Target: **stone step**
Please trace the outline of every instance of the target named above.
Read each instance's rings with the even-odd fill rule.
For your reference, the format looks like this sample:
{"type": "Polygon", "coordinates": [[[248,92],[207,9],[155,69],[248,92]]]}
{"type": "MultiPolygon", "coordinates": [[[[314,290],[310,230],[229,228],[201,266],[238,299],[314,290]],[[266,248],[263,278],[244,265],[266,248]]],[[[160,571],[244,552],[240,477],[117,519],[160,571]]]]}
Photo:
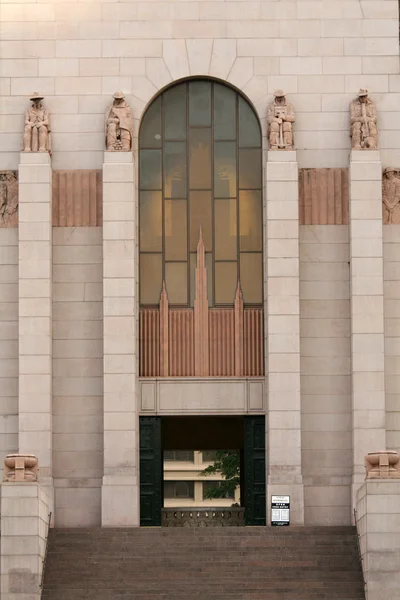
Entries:
{"type": "Polygon", "coordinates": [[[221,528],[190,529],[182,528],[94,529],[50,530],[47,563],[42,599],[47,600],[184,600],[311,600],[365,600],[354,527],[275,528],[221,528]]]}

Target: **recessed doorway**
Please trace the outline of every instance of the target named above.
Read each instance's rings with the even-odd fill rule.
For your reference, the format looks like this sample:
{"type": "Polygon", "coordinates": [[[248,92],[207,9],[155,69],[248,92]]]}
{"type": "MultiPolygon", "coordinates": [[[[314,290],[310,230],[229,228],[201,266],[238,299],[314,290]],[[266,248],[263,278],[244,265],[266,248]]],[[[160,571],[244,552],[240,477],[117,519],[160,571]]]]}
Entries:
{"type": "Polygon", "coordinates": [[[186,516],[184,508],[190,508],[190,512],[205,510],[230,509],[244,514],[244,524],[249,525],[265,525],[266,519],[265,462],[265,418],[261,416],[179,416],[162,417],[140,417],[140,505],[142,526],[160,526],[166,517],[171,518],[171,509],[181,509],[182,516],[186,516]],[[232,485],[226,484],[233,474],[232,485]],[[222,464],[222,470],[211,468],[222,464]]]}

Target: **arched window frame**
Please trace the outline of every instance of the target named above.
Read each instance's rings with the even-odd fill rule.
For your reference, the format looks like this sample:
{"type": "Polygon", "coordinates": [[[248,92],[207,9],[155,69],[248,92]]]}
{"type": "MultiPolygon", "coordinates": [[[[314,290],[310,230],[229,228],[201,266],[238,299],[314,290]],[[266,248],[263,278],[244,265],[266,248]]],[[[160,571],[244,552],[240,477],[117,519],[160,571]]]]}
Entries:
{"type": "Polygon", "coordinates": [[[159,252],[162,256],[161,260],[162,270],[161,278],[157,283],[157,293],[150,302],[142,301],[140,293],[140,305],[145,306],[158,305],[162,286],[162,281],[166,281],[168,293],[168,277],[167,268],[169,264],[186,262],[187,293],[185,301],[175,301],[170,293],[170,306],[192,307],[194,299],[195,244],[190,235],[191,193],[202,192],[207,190],[189,189],[190,154],[189,139],[191,131],[211,129],[211,188],[212,232],[212,251],[206,246],[206,264],[208,271],[209,306],[224,307],[232,307],[235,295],[233,285],[228,300],[220,301],[216,297],[216,278],[218,278],[218,264],[225,267],[228,262],[237,263],[237,280],[241,280],[241,284],[244,288],[244,303],[249,306],[263,306],[263,218],[262,214],[263,198],[262,173],[262,136],[260,123],[256,112],[247,98],[239,91],[223,82],[208,78],[190,78],[176,83],[161,91],[149,104],[142,118],[139,134],[139,195],[140,199],[139,220],[139,239],[141,272],[139,282],[142,280],[143,273],[142,256],[146,254],[152,255],[158,253],[142,249],[143,233],[141,229],[143,202],[143,172],[143,151],[156,149],[143,143],[142,135],[147,118],[158,102],[161,104],[161,164],[163,171],[161,175],[162,244],[159,252]],[[215,89],[228,89],[235,95],[236,113],[236,222],[237,231],[236,259],[219,260],[216,256],[215,237],[216,239],[215,224],[216,200],[228,201],[228,198],[219,198],[214,195],[215,187],[213,172],[215,168],[215,143],[233,142],[233,140],[215,139],[214,118],[215,89]],[[241,248],[240,223],[240,192],[250,191],[241,185],[239,180],[242,160],[239,156],[249,150],[255,150],[259,153],[256,168],[259,177],[258,187],[251,190],[258,192],[259,238],[257,250],[248,250],[241,248]],[[182,200],[187,202],[186,219],[187,260],[166,260],[165,222],[166,204],[170,199],[173,203],[182,200]],[[165,165],[166,159],[164,149],[167,142],[178,143],[186,143],[186,198],[168,198],[165,194],[165,165]],[[166,95],[180,86],[184,86],[186,90],[186,142],[179,139],[165,139],[165,108],[164,103],[166,95]],[[211,125],[190,125],[190,109],[189,86],[194,83],[201,84],[206,82],[211,86],[211,125]],[[240,124],[239,119],[240,105],[250,112],[258,129],[258,143],[254,145],[240,145],[240,124]],[[246,298],[246,285],[243,286],[243,279],[249,278],[249,273],[246,269],[245,262],[249,256],[255,254],[258,258],[258,271],[259,291],[257,300],[246,298]]]}

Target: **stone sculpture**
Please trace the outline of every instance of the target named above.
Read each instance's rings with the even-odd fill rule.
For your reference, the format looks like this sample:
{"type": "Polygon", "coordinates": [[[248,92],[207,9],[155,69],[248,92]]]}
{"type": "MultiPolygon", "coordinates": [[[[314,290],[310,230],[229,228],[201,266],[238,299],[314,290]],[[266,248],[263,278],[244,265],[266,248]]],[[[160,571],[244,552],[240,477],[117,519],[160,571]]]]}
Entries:
{"type": "Polygon", "coordinates": [[[133,116],[131,108],[125,100],[125,95],[121,92],[116,92],[113,97],[114,99],[113,103],[108,109],[106,114],[105,125],[106,147],[107,151],[130,151],[132,147],[133,131],[133,116]]]}
{"type": "Polygon", "coordinates": [[[292,104],[287,101],[283,90],[276,90],[274,93],[274,100],[270,104],[268,108],[268,131],[270,150],[276,150],[281,149],[288,150],[292,150],[294,146],[293,133],[293,129],[292,125],[295,121],[295,114],[292,104]]]}
{"type": "Polygon", "coordinates": [[[23,144],[23,152],[49,152],[51,155],[51,138],[49,116],[49,111],[42,105],[43,96],[35,92],[31,98],[32,105],[25,113],[25,122],[23,144]]]}
{"type": "Polygon", "coordinates": [[[400,224],[400,169],[396,169],[392,167],[389,167],[384,170],[382,186],[383,210],[383,222],[386,224],[400,224]]]}
{"type": "Polygon", "coordinates": [[[376,105],[368,96],[368,90],[364,89],[360,89],[358,97],[352,101],[350,105],[351,127],[352,148],[357,150],[366,149],[377,149],[377,139],[378,135],[377,126],[376,105]]]}
{"type": "Polygon", "coordinates": [[[0,227],[16,226],[17,222],[18,200],[18,181],[16,172],[12,171],[6,171],[4,172],[0,172],[0,227]]]}
{"type": "Polygon", "coordinates": [[[36,456],[32,454],[8,454],[4,462],[3,481],[8,482],[33,482],[38,480],[38,460],[36,456]]]}
{"type": "Polygon", "coordinates": [[[366,475],[366,479],[389,478],[396,479],[400,478],[400,455],[395,451],[385,450],[367,454],[365,458],[366,475]]]}

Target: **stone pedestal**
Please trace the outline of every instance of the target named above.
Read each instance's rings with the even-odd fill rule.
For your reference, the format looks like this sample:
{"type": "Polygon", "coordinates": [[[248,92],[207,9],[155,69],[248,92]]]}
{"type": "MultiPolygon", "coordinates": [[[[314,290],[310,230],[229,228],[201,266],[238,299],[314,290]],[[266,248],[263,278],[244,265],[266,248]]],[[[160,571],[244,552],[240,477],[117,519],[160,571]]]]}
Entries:
{"type": "Polygon", "coordinates": [[[2,600],[40,599],[41,595],[40,587],[49,517],[49,497],[43,488],[37,483],[2,483],[1,490],[1,596],[2,600]]]}
{"type": "Polygon", "coordinates": [[[295,151],[269,151],[266,172],[266,201],[267,229],[264,237],[266,246],[265,253],[267,262],[266,301],[265,312],[267,320],[266,328],[268,377],[267,454],[268,466],[267,515],[270,509],[271,495],[290,495],[292,524],[304,525],[304,497],[301,462],[301,410],[300,387],[300,309],[299,286],[299,238],[298,165],[295,151]]]}
{"type": "Polygon", "coordinates": [[[41,484],[47,491],[52,507],[52,317],[52,178],[51,159],[47,152],[20,153],[19,178],[19,239],[18,243],[19,259],[19,453],[34,453],[39,458],[41,484]]]}
{"type": "Polygon", "coordinates": [[[399,571],[400,553],[400,479],[367,479],[356,494],[358,527],[363,564],[364,578],[366,582],[366,600],[398,600],[400,596],[400,575],[399,571]]]}
{"type": "Polygon", "coordinates": [[[135,258],[137,250],[137,206],[135,194],[135,173],[132,153],[118,152],[105,152],[103,170],[103,282],[104,356],[104,473],[102,489],[102,526],[139,526],[138,435],[138,422],[136,388],[136,341],[137,319],[135,258]]]}
{"type": "Polygon", "coordinates": [[[356,492],[365,479],[364,456],[372,449],[385,449],[385,446],[384,331],[383,268],[382,205],[382,169],[379,151],[359,151],[353,150],[351,154],[350,171],[350,245],[351,323],[353,438],[352,506],[355,506],[356,492]]]}

